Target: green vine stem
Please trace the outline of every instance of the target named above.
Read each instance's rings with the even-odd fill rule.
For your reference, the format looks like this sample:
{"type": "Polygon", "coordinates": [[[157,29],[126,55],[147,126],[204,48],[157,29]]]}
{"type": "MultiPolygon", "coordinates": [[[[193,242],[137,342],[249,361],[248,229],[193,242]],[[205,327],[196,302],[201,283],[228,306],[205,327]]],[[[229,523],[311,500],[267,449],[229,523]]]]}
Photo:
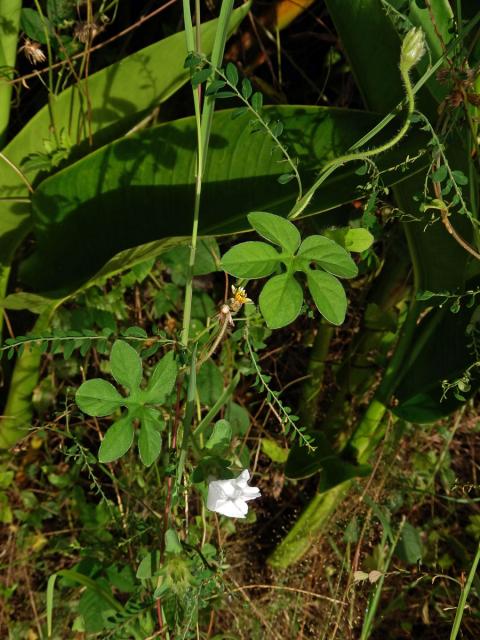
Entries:
{"type": "Polygon", "coordinates": [[[415,100],[413,88],[409,73],[422,57],[425,51],[425,44],[423,32],[417,28],[413,28],[407,34],[402,44],[400,63],[400,72],[406,93],[407,105],[407,113],[404,123],[396,135],[383,144],[369,150],[354,152],[336,158],[325,165],[317,179],[301,199],[297,201],[287,217],[292,220],[301,215],[312,199],[317,190],[336,169],[351,161],[363,161],[383,153],[393,148],[406,135],[411,123],[411,118],[415,109],[415,100]]]}
{"type": "MultiPolygon", "coordinates": [[[[7,340],[5,344],[0,347],[0,353],[12,349],[33,346],[39,346],[45,343],[77,342],[94,341],[101,341],[110,340],[115,337],[114,334],[104,335],[38,335],[26,336],[24,339],[20,338],[7,340]]],[[[177,341],[162,338],[158,336],[148,337],[149,338],[125,335],[120,335],[122,340],[137,342],[155,342],[163,344],[175,345],[177,341]]]]}
{"type": "Polygon", "coordinates": [[[480,561],[480,541],[477,546],[476,553],[469,572],[467,580],[462,589],[457,608],[455,617],[450,636],[450,640],[456,640],[457,637],[460,630],[462,618],[465,611],[469,594],[476,575],[478,565],[480,561]]]}
{"type": "MultiPolygon", "coordinates": [[[[187,278],[185,288],[185,295],[183,324],[181,338],[182,345],[186,348],[188,344],[190,327],[193,292],[193,270],[195,262],[198,232],[200,205],[202,186],[202,169],[204,165],[203,154],[204,150],[201,138],[201,123],[200,88],[193,89],[194,108],[196,124],[197,142],[196,172],[195,181],[195,193],[192,228],[187,278]]],[[[194,51],[198,53],[199,40],[195,35],[191,13],[190,0],[183,0],[183,12],[185,27],[186,41],[187,51],[194,51]]],[[[197,30],[201,26],[197,24],[197,30]]]]}

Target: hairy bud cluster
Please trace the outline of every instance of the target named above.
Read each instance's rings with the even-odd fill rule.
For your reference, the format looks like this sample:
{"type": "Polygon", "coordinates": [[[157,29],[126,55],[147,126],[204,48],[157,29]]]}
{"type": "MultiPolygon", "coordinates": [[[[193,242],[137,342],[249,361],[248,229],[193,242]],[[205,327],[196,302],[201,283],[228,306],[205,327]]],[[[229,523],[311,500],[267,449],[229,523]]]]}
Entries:
{"type": "Polygon", "coordinates": [[[420,28],[414,27],[406,35],[402,44],[401,53],[400,66],[403,71],[408,73],[412,67],[417,64],[424,54],[426,50],[424,33],[420,28]]]}

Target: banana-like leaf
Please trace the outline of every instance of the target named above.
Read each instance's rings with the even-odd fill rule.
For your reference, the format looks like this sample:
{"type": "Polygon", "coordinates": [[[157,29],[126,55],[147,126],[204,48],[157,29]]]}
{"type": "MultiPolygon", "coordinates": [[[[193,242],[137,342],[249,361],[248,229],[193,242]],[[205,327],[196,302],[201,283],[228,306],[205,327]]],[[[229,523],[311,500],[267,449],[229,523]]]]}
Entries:
{"type": "MultiPolygon", "coordinates": [[[[119,251],[137,246],[155,238],[187,238],[191,231],[196,140],[194,118],[187,118],[150,129],[106,146],[43,182],[33,197],[34,229],[38,244],[36,251],[22,266],[21,279],[37,292],[60,290],[62,295],[70,292],[85,282],[119,251]]],[[[267,210],[282,214],[288,212],[296,196],[295,184],[280,185],[276,178],[287,170],[268,135],[250,132],[248,117],[233,119],[231,111],[220,111],[214,118],[209,154],[203,186],[199,231],[206,236],[246,229],[246,213],[253,210],[267,210]]],[[[318,107],[286,106],[264,110],[272,120],[280,119],[284,125],[283,139],[288,144],[292,155],[298,156],[305,184],[309,184],[326,160],[341,153],[378,122],[377,116],[364,112],[318,107]]],[[[354,198],[363,179],[355,174],[356,167],[350,165],[348,170],[336,173],[317,194],[311,211],[324,211],[354,198]]],[[[406,151],[402,147],[384,158],[385,167],[395,166],[406,151]]],[[[403,174],[392,171],[384,175],[390,183],[403,178],[403,174]]]]}
{"type": "Polygon", "coordinates": [[[398,64],[400,57],[400,40],[393,25],[387,16],[381,0],[358,0],[354,2],[347,0],[326,0],[326,4],[340,38],[346,56],[365,104],[370,108],[381,113],[390,112],[404,97],[398,64]],[[382,70],[383,65],[388,72],[382,70]]]}
{"type": "MultiPolygon", "coordinates": [[[[91,105],[90,125],[85,95],[86,85],[84,80],[66,89],[52,99],[53,124],[57,135],[64,143],[72,146],[67,162],[77,159],[92,150],[87,141],[91,132],[94,149],[125,134],[149,110],[164,102],[188,81],[190,70],[183,67],[186,56],[185,33],[180,32],[151,45],[88,77],[88,93],[91,105]]],[[[0,264],[6,265],[10,263],[13,252],[30,228],[30,207],[23,201],[29,194],[26,185],[12,169],[0,159],[0,198],[9,198],[0,201],[0,264]]],[[[56,146],[52,131],[52,124],[48,106],[43,106],[3,150],[4,155],[16,166],[20,167],[31,154],[45,154],[45,140],[56,146]]],[[[213,46],[218,20],[213,20],[202,25],[202,49],[204,54],[209,55],[213,46]]],[[[229,31],[230,35],[236,29],[247,13],[250,5],[246,4],[232,13],[229,31]]],[[[41,170],[37,168],[24,171],[30,182],[35,182],[41,170]]]]}
{"type": "MultiPolygon", "coordinates": [[[[17,360],[9,386],[9,391],[7,401],[0,418],[0,449],[7,448],[15,444],[18,440],[27,435],[32,427],[32,395],[38,382],[39,369],[42,354],[40,346],[32,345],[26,347],[17,360]]],[[[46,306],[37,319],[31,333],[41,333],[47,330],[52,316],[57,306],[56,302],[46,306]]]]}

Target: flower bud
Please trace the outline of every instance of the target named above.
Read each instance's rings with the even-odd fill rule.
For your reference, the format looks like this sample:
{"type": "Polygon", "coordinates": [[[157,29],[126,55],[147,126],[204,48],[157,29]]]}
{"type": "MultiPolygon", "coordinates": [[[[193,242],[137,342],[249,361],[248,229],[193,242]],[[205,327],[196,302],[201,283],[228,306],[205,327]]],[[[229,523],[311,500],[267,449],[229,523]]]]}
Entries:
{"type": "Polygon", "coordinates": [[[414,27],[408,32],[403,41],[401,51],[400,68],[407,73],[411,70],[411,68],[417,64],[424,54],[426,50],[424,33],[421,28],[414,27]]]}

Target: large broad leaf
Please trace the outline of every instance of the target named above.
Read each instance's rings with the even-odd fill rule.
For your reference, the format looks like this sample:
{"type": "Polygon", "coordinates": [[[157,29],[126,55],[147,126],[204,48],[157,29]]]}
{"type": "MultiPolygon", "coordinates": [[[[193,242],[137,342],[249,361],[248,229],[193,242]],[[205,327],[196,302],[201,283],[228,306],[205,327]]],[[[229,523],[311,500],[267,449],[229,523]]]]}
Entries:
{"type": "MultiPolygon", "coordinates": [[[[88,77],[88,91],[91,102],[90,130],[93,138],[93,148],[98,147],[122,135],[141,118],[144,112],[163,102],[182,86],[189,78],[189,70],[184,68],[186,53],[184,32],[180,32],[145,48],[88,77]]],[[[66,89],[51,101],[57,135],[67,136],[73,146],[70,159],[75,159],[91,150],[87,142],[89,135],[84,82],[66,89]]],[[[4,155],[18,167],[30,154],[45,153],[45,139],[54,144],[49,110],[46,105],[36,113],[26,125],[3,150],[4,155]]],[[[29,206],[22,202],[0,201],[0,264],[8,264],[14,250],[29,229],[29,206]]],[[[29,194],[24,183],[6,163],[0,161],[0,198],[26,198],[29,194]]],[[[202,25],[202,50],[207,55],[211,52],[218,22],[214,20],[202,25]]],[[[249,4],[234,11],[231,18],[229,33],[234,31],[247,13],[249,4]]],[[[32,182],[38,177],[39,169],[26,171],[28,179],[32,182]]]]}
{"type": "MultiPolygon", "coordinates": [[[[451,383],[462,377],[467,368],[477,360],[471,344],[475,338],[474,332],[467,336],[467,328],[473,327],[472,317],[477,315],[475,309],[464,307],[457,313],[453,313],[448,306],[428,315],[425,320],[418,328],[413,340],[413,344],[422,346],[418,351],[413,350],[410,359],[401,373],[401,380],[396,392],[398,403],[393,410],[395,414],[404,419],[416,423],[428,423],[436,421],[462,406],[463,401],[455,397],[453,388],[443,397],[442,381],[451,383]]],[[[470,391],[462,395],[469,398],[478,387],[478,376],[472,380],[470,391]]],[[[478,283],[471,288],[477,288],[478,283]]]]}
{"type": "MultiPolygon", "coordinates": [[[[184,239],[190,237],[193,208],[196,134],[194,118],[187,118],[150,129],[108,145],[43,182],[33,197],[35,233],[38,241],[37,251],[23,266],[21,276],[28,285],[38,291],[61,289],[69,292],[87,280],[118,252],[158,238],[184,239]]],[[[203,190],[200,223],[200,233],[210,234],[240,230],[248,227],[245,216],[249,211],[265,209],[282,214],[288,213],[297,193],[293,184],[279,185],[276,179],[284,170],[272,148],[272,141],[265,135],[251,134],[244,118],[231,119],[231,112],[223,111],[215,115],[203,190]]],[[[266,109],[270,118],[283,120],[284,138],[300,161],[305,184],[309,184],[315,172],[330,158],[343,152],[379,120],[375,115],[355,111],[315,107],[288,106],[266,109]]],[[[345,171],[336,173],[319,191],[313,205],[317,211],[325,210],[354,198],[361,180],[354,172],[355,166],[349,166],[345,171]]],[[[394,166],[408,151],[406,145],[383,158],[385,166],[394,166]]],[[[400,175],[390,171],[385,177],[393,183],[400,175]]]]}
{"type": "Polygon", "coordinates": [[[342,42],[343,49],[348,59],[358,87],[365,103],[375,110],[382,112],[390,111],[404,98],[398,65],[400,57],[400,40],[393,25],[389,19],[380,0],[326,0],[327,8],[342,42]],[[389,72],[382,72],[381,65],[387,68],[389,72]]]}

